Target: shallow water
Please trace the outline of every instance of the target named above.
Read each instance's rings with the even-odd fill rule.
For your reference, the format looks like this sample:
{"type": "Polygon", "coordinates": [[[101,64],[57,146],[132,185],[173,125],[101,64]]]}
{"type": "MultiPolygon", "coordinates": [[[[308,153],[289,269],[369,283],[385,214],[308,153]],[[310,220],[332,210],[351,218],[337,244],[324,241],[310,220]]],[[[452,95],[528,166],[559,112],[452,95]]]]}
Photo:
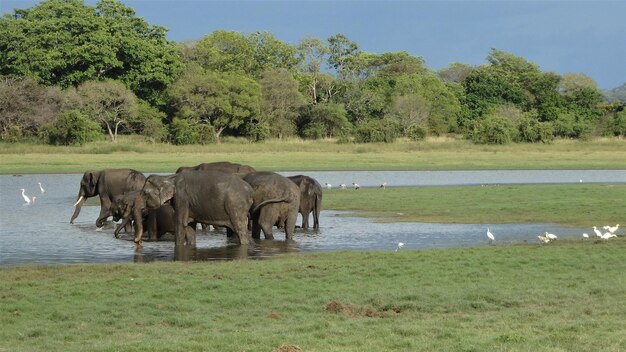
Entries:
{"type": "MultiPolygon", "coordinates": [[[[221,231],[198,232],[197,249],[189,253],[174,253],[173,241],[145,242],[139,249],[133,244],[131,234],[124,234],[121,239],[114,239],[112,226],[96,231],[95,220],[99,212],[99,206],[84,206],[74,225],[69,224],[82,174],[40,174],[18,176],[0,175],[0,265],[96,262],[145,261],[184,259],[203,260],[220,260],[238,258],[263,258],[283,253],[346,250],[395,250],[397,242],[406,243],[402,250],[487,245],[486,226],[490,227],[498,243],[537,242],[536,235],[548,230],[562,237],[579,236],[584,232],[591,233],[591,229],[565,228],[549,224],[516,225],[512,224],[485,225],[479,224],[378,223],[373,219],[355,218],[336,211],[322,211],[319,231],[297,229],[293,241],[285,242],[283,232],[276,231],[274,240],[261,240],[247,247],[233,245],[221,231]],[[19,188],[25,188],[30,196],[36,196],[35,203],[25,205],[19,188]],[[47,193],[40,194],[38,182],[42,182],[47,193]]],[[[383,182],[393,185],[490,184],[521,183],[558,183],[579,182],[579,177],[584,177],[585,182],[617,183],[626,181],[626,170],[620,171],[599,171],[493,172],[303,172],[319,180],[322,185],[327,182],[335,184],[357,182],[364,186],[376,186],[383,182]]],[[[287,176],[300,173],[282,173],[287,176]]]]}

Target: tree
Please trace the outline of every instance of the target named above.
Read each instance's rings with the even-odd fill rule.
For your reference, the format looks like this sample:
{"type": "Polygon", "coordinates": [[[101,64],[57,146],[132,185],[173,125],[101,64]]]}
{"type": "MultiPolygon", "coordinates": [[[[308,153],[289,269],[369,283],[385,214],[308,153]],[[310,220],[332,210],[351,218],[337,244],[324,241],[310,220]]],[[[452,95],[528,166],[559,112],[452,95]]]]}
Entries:
{"type": "Polygon", "coordinates": [[[300,40],[298,47],[298,53],[300,57],[300,70],[301,74],[298,80],[303,84],[312,104],[316,104],[318,101],[318,89],[320,72],[322,63],[326,60],[329,50],[325,45],[323,41],[317,38],[311,37],[306,37],[300,40]]]}
{"type": "Polygon", "coordinates": [[[149,25],[143,19],[136,17],[132,9],[115,0],[100,0],[95,7],[86,5],[80,0],[46,0],[29,9],[15,11],[13,15],[0,18],[0,73],[21,75],[35,78],[40,83],[46,85],[59,85],[65,88],[91,80],[114,79],[122,81],[142,98],[154,105],[159,105],[163,103],[161,94],[182,70],[182,62],[175,45],[165,39],[166,31],[163,27],[149,25]]]}
{"type": "Polygon", "coordinates": [[[584,74],[580,73],[565,73],[562,77],[559,83],[558,88],[561,93],[565,95],[569,95],[576,91],[584,89],[598,90],[596,82],[590,77],[584,74]]]}
{"type": "Polygon", "coordinates": [[[198,63],[201,67],[209,71],[228,72],[236,72],[242,74],[250,74],[255,69],[255,53],[254,49],[243,33],[231,31],[217,30],[202,38],[197,42],[194,48],[194,61],[198,63]]]}
{"type": "Polygon", "coordinates": [[[260,106],[261,96],[259,84],[250,78],[237,73],[211,72],[206,72],[199,67],[192,65],[185,73],[169,90],[170,104],[174,110],[174,115],[179,118],[191,120],[197,123],[206,124],[213,128],[216,140],[219,144],[221,133],[226,129],[235,130],[247,124],[253,123],[260,115],[260,106]]]}
{"type": "Polygon", "coordinates": [[[61,109],[62,93],[59,89],[43,86],[38,84],[32,79],[24,77],[0,76],[0,140],[11,142],[16,142],[24,138],[36,136],[40,128],[54,119],[61,109]]]}
{"type": "Polygon", "coordinates": [[[264,72],[260,81],[262,96],[261,109],[267,123],[270,135],[280,138],[284,136],[290,136],[295,135],[297,130],[296,121],[299,114],[299,110],[306,102],[304,98],[298,89],[298,83],[288,71],[284,70],[274,70],[264,72]]]}
{"type": "Polygon", "coordinates": [[[343,79],[353,76],[355,67],[356,60],[360,54],[360,50],[357,43],[349,40],[345,35],[339,33],[328,38],[328,63],[331,68],[335,69],[340,78],[343,79]]]}
{"type": "Polygon", "coordinates": [[[42,134],[47,139],[48,143],[55,145],[82,145],[86,143],[98,140],[102,135],[100,125],[78,110],[69,110],[64,112],[55,120],[43,128],[42,134]]]}
{"type": "Polygon", "coordinates": [[[138,111],[137,99],[133,92],[128,89],[124,84],[118,81],[110,80],[100,82],[92,81],[81,84],[77,89],[77,93],[81,100],[81,110],[106,129],[111,141],[115,141],[117,137],[118,131],[121,125],[126,123],[130,120],[136,118],[138,111]]]}
{"type": "Polygon", "coordinates": [[[472,72],[473,68],[467,64],[455,62],[450,64],[446,67],[439,70],[437,74],[444,82],[449,83],[457,83],[462,84],[469,75],[472,72]]]}
{"type": "Polygon", "coordinates": [[[267,32],[253,32],[247,38],[253,49],[255,62],[252,74],[256,77],[261,75],[264,71],[272,70],[285,69],[289,71],[293,70],[298,65],[299,61],[297,54],[297,48],[294,46],[281,41],[277,39],[271,34],[267,32]]]}
{"type": "Polygon", "coordinates": [[[331,103],[322,103],[306,107],[303,113],[304,124],[302,122],[302,133],[305,137],[314,139],[336,137],[341,138],[350,133],[351,126],[346,116],[346,112],[344,108],[341,104],[331,103]]]}

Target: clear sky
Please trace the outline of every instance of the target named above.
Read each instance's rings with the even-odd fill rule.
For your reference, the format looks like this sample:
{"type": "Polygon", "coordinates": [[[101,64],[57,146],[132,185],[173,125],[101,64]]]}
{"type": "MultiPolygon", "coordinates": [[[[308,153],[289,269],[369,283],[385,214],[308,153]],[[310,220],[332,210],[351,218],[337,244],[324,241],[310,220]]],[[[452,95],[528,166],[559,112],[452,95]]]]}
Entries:
{"type": "MultiPolygon", "coordinates": [[[[435,1],[276,1],[257,0],[239,1],[181,0],[121,0],[127,5],[135,9],[137,15],[152,24],[164,26],[169,29],[168,38],[178,41],[199,39],[217,29],[245,32],[266,31],[283,41],[296,45],[302,37],[311,36],[325,39],[340,32],[360,45],[361,50],[375,53],[406,51],[412,55],[423,57],[428,67],[436,71],[454,61],[473,65],[484,64],[491,47],[521,56],[538,65],[544,71],[553,71],[559,74],[573,72],[586,74],[593,78],[602,89],[612,89],[626,82],[626,0],[564,1],[477,1],[473,0],[435,1]]],[[[10,12],[15,8],[28,8],[40,1],[33,0],[0,0],[0,12],[10,12]]],[[[96,0],[85,0],[86,4],[95,4],[96,0]]]]}

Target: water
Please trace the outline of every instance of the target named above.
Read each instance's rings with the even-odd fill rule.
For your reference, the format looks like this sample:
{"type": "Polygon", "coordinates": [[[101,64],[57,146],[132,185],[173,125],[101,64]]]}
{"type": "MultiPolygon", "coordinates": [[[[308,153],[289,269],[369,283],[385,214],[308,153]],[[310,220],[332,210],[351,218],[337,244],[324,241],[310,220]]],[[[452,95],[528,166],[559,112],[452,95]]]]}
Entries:
{"type": "MultiPolygon", "coordinates": [[[[99,206],[84,206],[74,225],[69,225],[82,174],[40,174],[18,176],[0,175],[0,265],[136,261],[172,260],[176,259],[219,260],[237,258],[263,258],[282,253],[348,250],[395,250],[397,242],[404,242],[405,246],[402,250],[486,245],[486,226],[490,227],[499,243],[536,242],[536,235],[548,230],[562,237],[579,236],[584,232],[593,233],[590,229],[565,228],[549,224],[518,225],[514,224],[483,225],[479,224],[379,223],[372,219],[346,217],[344,213],[333,211],[322,211],[319,231],[297,229],[293,241],[285,242],[282,232],[276,230],[274,241],[262,240],[247,247],[238,246],[230,242],[222,232],[211,231],[198,234],[197,249],[190,253],[174,253],[173,241],[145,242],[138,250],[132,242],[132,234],[124,234],[121,239],[114,239],[112,225],[98,232],[94,225],[99,212],[99,206]],[[35,202],[25,206],[21,196],[20,188],[25,188],[28,195],[36,197],[35,202]],[[40,194],[38,182],[42,182],[47,193],[40,194]]],[[[578,183],[582,177],[583,182],[606,183],[626,183],[626,170],[611,171],[491,171],[349,172],[301,172],[317,179],[322,185],[327,182],[335,185],[356,182],[365,187],[387,182],[389,186],[410,185],[504,184],[511,183],[578,183]]],[[[286,176],[300,173],[291,171],[286,176]]]]}

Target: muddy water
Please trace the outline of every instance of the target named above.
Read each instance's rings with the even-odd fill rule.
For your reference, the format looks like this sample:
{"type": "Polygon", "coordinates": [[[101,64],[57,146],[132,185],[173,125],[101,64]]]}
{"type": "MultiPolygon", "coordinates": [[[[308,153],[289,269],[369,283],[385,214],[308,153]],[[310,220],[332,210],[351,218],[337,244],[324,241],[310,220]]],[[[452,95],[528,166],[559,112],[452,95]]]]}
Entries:
{"type": "MultiPolygon", "coordinates": [[[[283,233],[277,232],[273,241],[261,240],[247,247],[238,246],[228,241],[224,233],[215,231],[199,232],[196,250],[188,253],[174,253],[173,241],[145,242],[139,249],[133,244],[131,234],[123,235],[121,239],[114,239],[112,226],[96,231],[95,222],[100,206],[84,206],[74,225],[69,225],[81,175],[74,174],[44,175],[0,175],[0,265],[94,262],[147,261],[183,259],[198,260],[221,260],[237,258],[263,258],[283,253],[347,250],[394,250],[398,242],[406,243],[402,250],[487,245],[485,229],[489,225],[498,243],[535,242],[537,234],[549,231],[564,237],[581,235],[592,230],[565,228],[549,224],[505,225],[402,223],[386,224],[370,219],[350,217],[336,211],[323,211],[321,217],[321,229],[317,231],[297,230],[293,241],[285,242],[283,233]],[[25,189],[30,197],[36,197],[34,203],[26,205],[21,196],[21,188],[25,189]],[[46,192],[40,193],[38,182],[42,182],[46,192]]],[[[577,182],[584,176],[583,182],[596,182],[607,183],[626,182],[626,171],[565,171],[559,177],[559,172],[550,171],[541,175],[520,173],[516,180],[507,173],[499,178],[485,173],[478,175],[473,172],[407,172],[403,173],[373,172],[345,172],[305,173],[314,177],[322,183],[347,184],[358,181],[362,186],[375,186],[383,182],[393,185],[429,185],[448,180],[446,184],[465,184],[469,181],[480,183],[533,183],[536,176],[544,183],[560,183],[577,182]]],[[[298,173],[283,173],[290,176],[298,173]]]]}

